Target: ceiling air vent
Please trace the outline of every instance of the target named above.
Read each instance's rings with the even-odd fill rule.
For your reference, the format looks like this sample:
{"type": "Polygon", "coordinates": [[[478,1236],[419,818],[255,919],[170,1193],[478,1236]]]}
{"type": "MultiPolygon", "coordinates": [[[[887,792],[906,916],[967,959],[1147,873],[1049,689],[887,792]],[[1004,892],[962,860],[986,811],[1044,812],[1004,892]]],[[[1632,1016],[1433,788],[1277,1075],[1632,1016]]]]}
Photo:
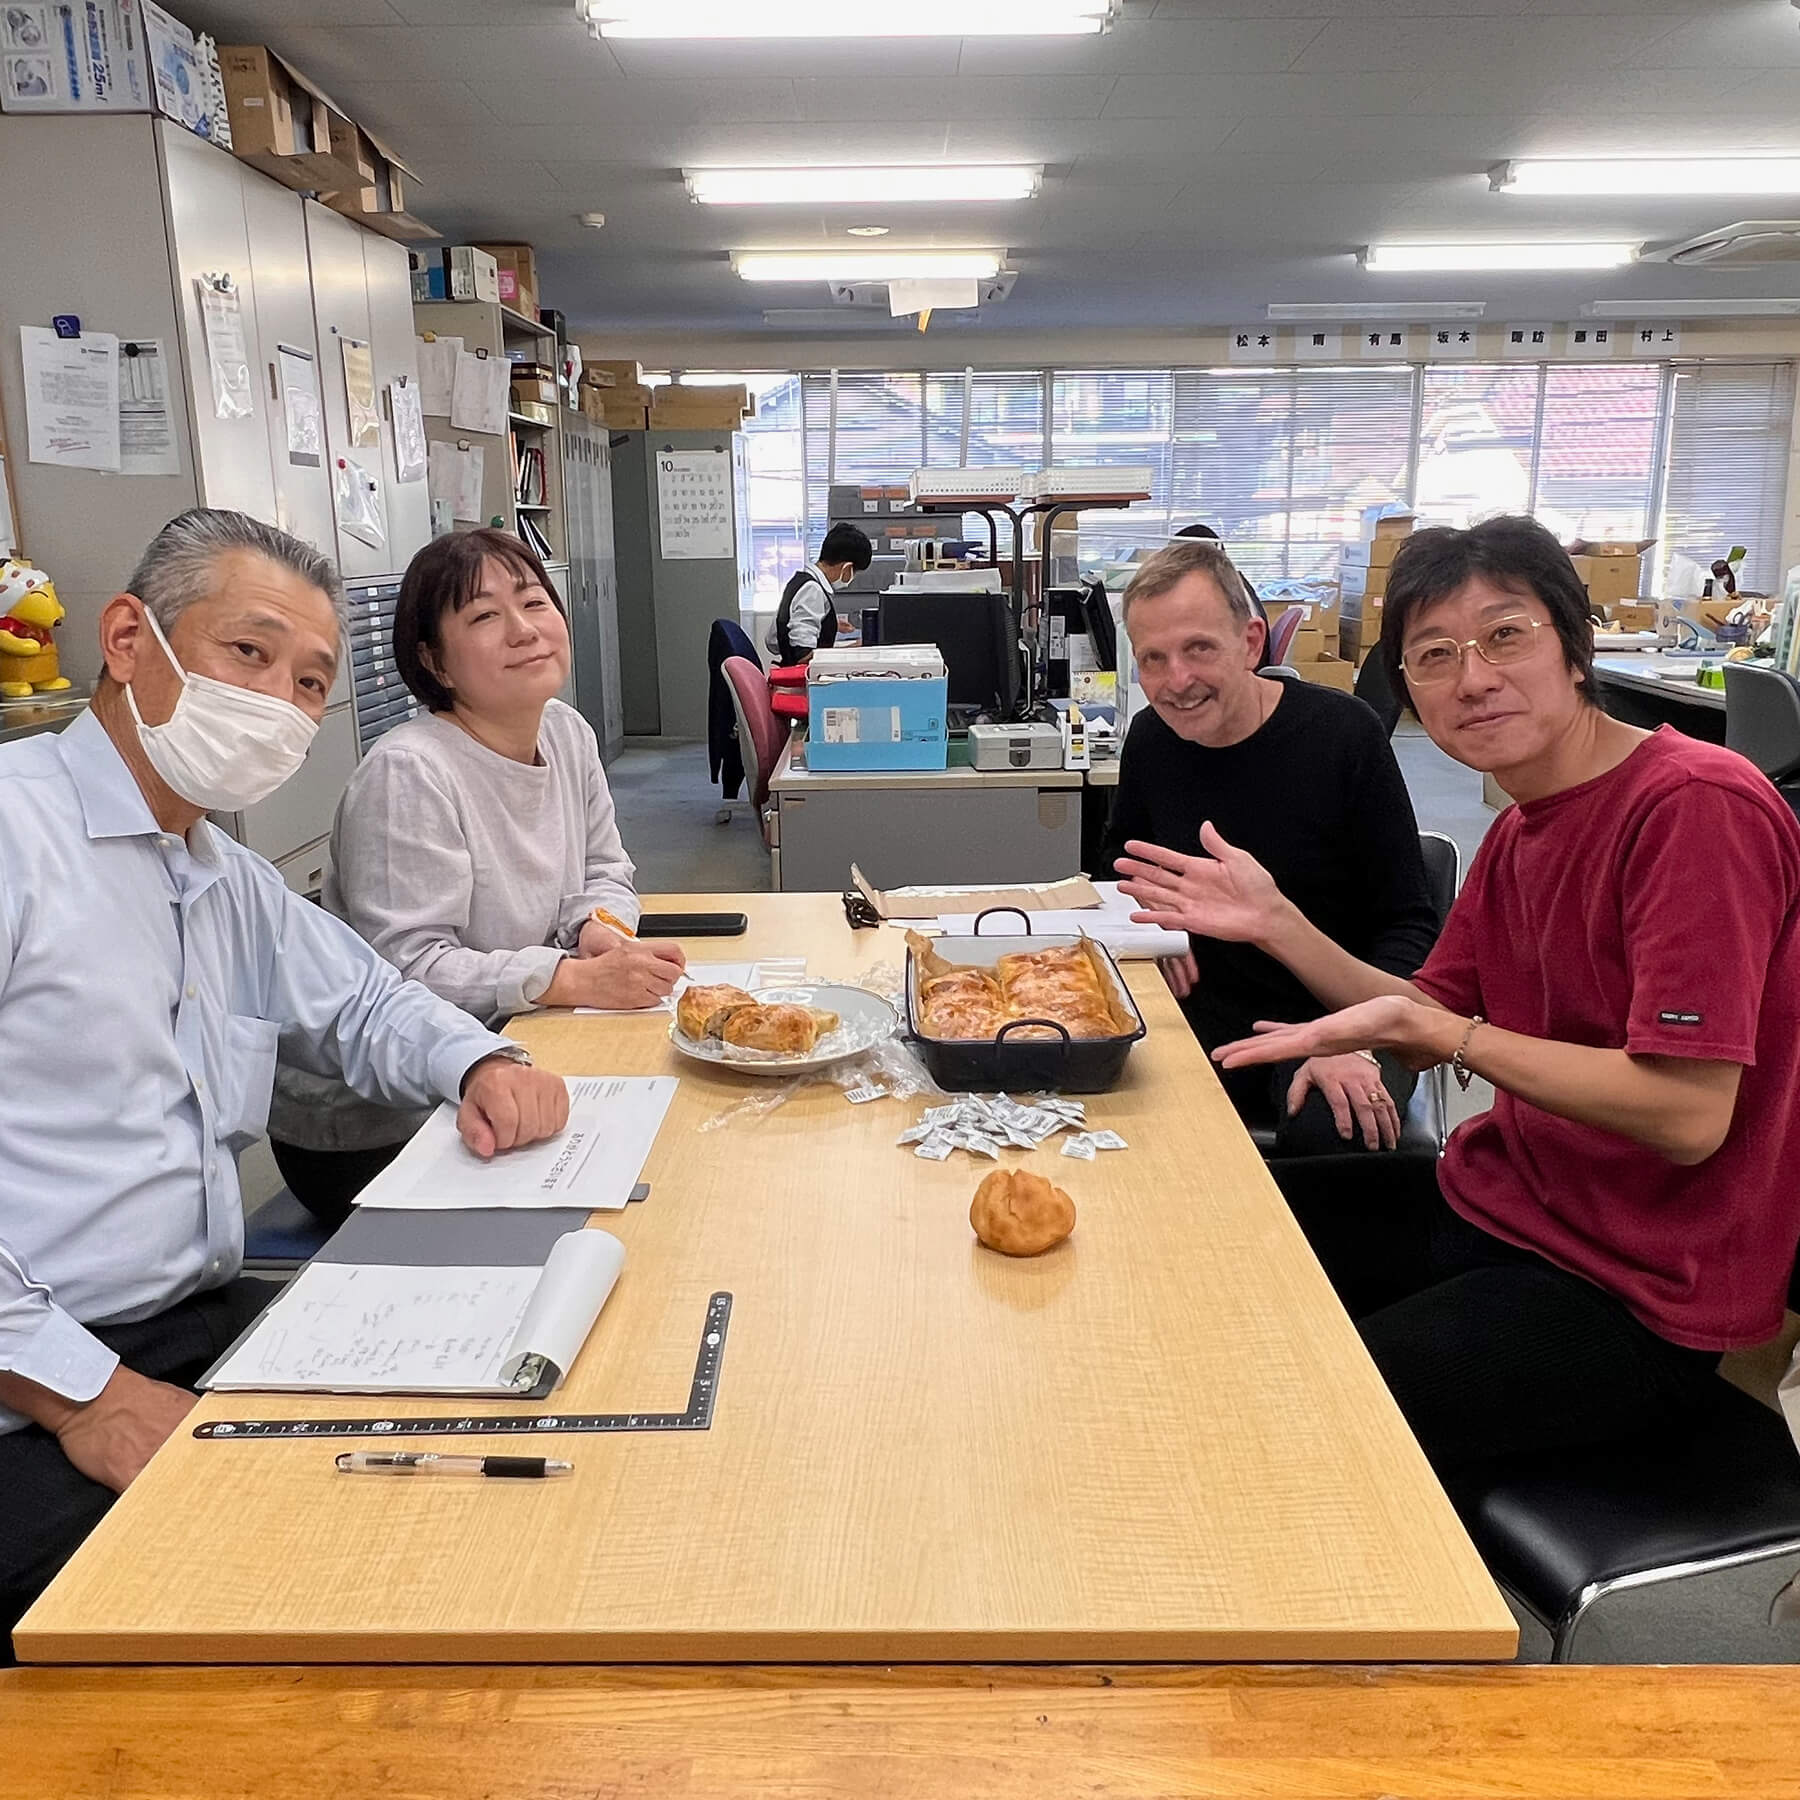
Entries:
{"type": "Polygon", "coordinates": [[[1742,221],[1696,237],[1654,254],[1653,259],[1684,267],[1733,268],[1755,267],[1800,262],[1800,220],[1742,221]]]}

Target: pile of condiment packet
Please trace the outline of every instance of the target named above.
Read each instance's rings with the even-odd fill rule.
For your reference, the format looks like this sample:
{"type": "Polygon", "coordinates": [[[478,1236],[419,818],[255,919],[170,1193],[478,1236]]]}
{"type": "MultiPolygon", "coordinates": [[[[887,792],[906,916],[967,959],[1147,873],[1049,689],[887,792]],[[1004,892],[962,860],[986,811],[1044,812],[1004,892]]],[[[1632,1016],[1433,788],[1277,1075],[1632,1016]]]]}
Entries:
{"type": "Polygon", "coordinates": [[[1088,1133],[1076,1130],[1085,1124],[1085,1103],[1044,1093],[1024,1102],[1003,1093],[990,1097],[966,1094],[944,1105],[927,1108],[919,1123],[901,1134],[896,1144],[915,1146],[915,1156],[937,1161],[946,1160],[957,1148],[996,1160],[1003,1148],[1034,1150],[1061,1131],[1078,1132],[1064,1143],[1064,1153],[1091,1159],[1099,1148],[1127,1148],[1124,1140],[1113,1132],[1088,1133]]]}

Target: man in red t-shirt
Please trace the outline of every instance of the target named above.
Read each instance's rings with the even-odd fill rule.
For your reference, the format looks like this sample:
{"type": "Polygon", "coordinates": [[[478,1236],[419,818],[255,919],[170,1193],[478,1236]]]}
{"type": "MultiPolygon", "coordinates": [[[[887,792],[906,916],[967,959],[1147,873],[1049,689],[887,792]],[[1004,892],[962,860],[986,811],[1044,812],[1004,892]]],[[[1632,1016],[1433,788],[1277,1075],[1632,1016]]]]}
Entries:
{"type": "Polygon", "coordinates": [[[1442,1474],[1500,1455],[1603,1441],[1674,1420],[1707,1399],[1719,1351],[1764,1342],[1780,1329],[1800,1226],[1800,826],[1768,781],[1740,756],[1663,728],[1650,734],[1607,716],[1594,699],[1586,592],[1555,538],[1529,519],[1502,517],[1466,530],[1419,531],[1398,553],[1390,575],[1380,653],[1434,742],[1466,766],[1492,773],[1516,802],[1491,827],[1435,951],[1410,983],[1356,960],[1305,922],[1256,862],[1204,827],[1200,857],[1133,842],[1121,867],[1147,921],[1256,944],[1286,964],[1333,1013],[1305,1025],[1274,1025],[1214,1053],[1226,1068],[1374,1048],[1493,1082],[1496,1104],[1454,1133],[1431,1186],[1383,1206],[1303,1202],[1299,1218],[1414,1431],[1442,1474]]]}

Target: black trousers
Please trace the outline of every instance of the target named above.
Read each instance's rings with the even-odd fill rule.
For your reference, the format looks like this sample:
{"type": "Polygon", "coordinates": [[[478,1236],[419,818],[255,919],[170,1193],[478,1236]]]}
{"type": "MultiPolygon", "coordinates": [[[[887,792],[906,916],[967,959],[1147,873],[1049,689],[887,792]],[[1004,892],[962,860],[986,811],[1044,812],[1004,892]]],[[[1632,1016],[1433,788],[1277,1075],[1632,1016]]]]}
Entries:
{"type": "MultiPolygon", "coordinates": [[[[1292,1061],[1217,1071],[1225,1091],[1247,1127],[1274,1128],[1277,1142],[1266,1154],[1272,1158],[1299,1158],[1359,1153],[1369,1155],[1359,1127],[1348,1141],[1339,1134],[1330,1106],[1316,1087],[1310,1089],[1298,1113],[1290,1116],[1287,1109],[1287,1092],[1302,1063],[1292,1061]]],[[[1396,1058],[1377,1052],[1383,1082],[1403,1120],[1419,1077],[1396,1058]]]]}
{"type": "Polygon", "coordinates": [[[398,1156],[405,1142],[367,1149],[343,1151],[315,1151],[270,1138],[270,1145],[274,1160],[290,1192],[321,1222],[334,1228],[346,1222],[356,1195],[398,1156]]]}
{"type": "MultiPolygon", "coordinates": [[[[33,1426],[0,1437],[0,1663],[10,1662],[11,1631],[19,1619],[106,1513],[115,1497],[111,1490],[80,1473],[68,1460],[54,1435],[41,1427],[33,1426]]],[[[225,1287],[197,1295],[154,1318],[127,1325],[95,1328],[94,1334],[138,1374],[189,1388],[280,1290],[277,1283],[242,1276],[225,1287]]]]}
{"type": "Polygon", "coordinates": [[[1717,1353],[1673,1345],[1644,1326],[1610,1292],[1469,1225],[1440,1196],[1434,1168],[1420,1159],[1394,1158],[1391,1180],[1378,1195],[1368,1182],[1355,1199],[1319,1189],[1288,1201],[1413,1432],[1440,1476],[1448,1478],[1498,1459],[1602,1444],[1690,1420],[1717,1392],[1717,1353]]]}

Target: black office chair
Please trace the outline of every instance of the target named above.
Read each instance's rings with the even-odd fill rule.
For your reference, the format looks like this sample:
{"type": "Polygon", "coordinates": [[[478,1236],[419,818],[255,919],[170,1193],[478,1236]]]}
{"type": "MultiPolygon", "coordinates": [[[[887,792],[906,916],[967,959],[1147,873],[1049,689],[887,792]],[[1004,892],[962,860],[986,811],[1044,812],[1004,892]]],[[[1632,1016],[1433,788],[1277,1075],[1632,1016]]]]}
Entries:
{"type": "MultiPolygon", "coordinates": [[[[1417,1083],[1402,1126],[1395,1154],[1424,1155],[1434,1159],[1443,1152],[1449,1132],[1448,1071],[1443,1064],[1424,1072],[1417,1083]]],[[[1443,833],[1420,832],[1420,843],[1428,889],[1440,932],[1460,886],[1460,851],[1455,841],[1443,833]]],[[[1277,1128],[1256,1126],[1249,1129],[1252,1140],[1266,1156],[1277,1145],[1277,1128]]]]}
{"type": "Polygon", "coordinates": [[[1403,705],[1389,678],[1384,661],[1378,650],[1371,650],[1357,673],[1354,688],[1355,696],[1362,700],[1376,713],[1388,735],[1391,739],[1403,712],[1403,705]]]}
{"type": "Polygon", "coordinates": [[[1726,747],[1741,754],[1769,777],[1796,813],[1800,815],[1800,681],[1773,666],[1750,663],[1726,663],[1724,672],[1726,696],[1726,747]]]}

